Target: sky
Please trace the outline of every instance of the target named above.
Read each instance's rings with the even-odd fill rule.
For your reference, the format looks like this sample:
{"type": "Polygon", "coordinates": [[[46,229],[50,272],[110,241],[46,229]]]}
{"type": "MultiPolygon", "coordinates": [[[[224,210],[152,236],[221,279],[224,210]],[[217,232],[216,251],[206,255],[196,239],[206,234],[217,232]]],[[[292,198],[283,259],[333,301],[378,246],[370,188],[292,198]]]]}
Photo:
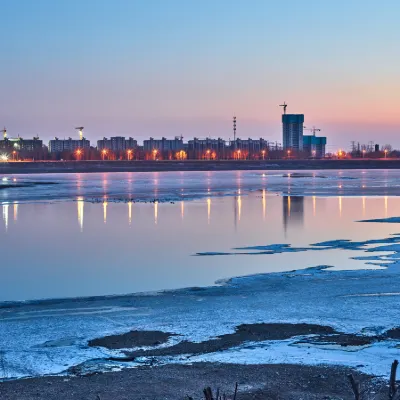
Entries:
{"type": "Polygon", "coordinates": [[[288,113],[305,113],[305,126],[316,126],[328,139],[328,150],[350,147],[350,140],[383,144],[389,143],[400,149],[400,62],[398,17],[400,13],[400,1],[393,0],[118,0],[0,0],[1,19],[0,60],[0,126],[6,126],[10,136],[32,137],[37,134],[46,142],[55,136],[62,137],[76,136],[75,127],[84,125],[86,137],[94,142],[104,136],[132,136],[140,142],[151,135],[156,138],[182,135],[185,139],[211,137],[232,138],[232,115],[237,115],[237,137],[260,138],[281,142],[281,104],[286,100],[288,113]]]}

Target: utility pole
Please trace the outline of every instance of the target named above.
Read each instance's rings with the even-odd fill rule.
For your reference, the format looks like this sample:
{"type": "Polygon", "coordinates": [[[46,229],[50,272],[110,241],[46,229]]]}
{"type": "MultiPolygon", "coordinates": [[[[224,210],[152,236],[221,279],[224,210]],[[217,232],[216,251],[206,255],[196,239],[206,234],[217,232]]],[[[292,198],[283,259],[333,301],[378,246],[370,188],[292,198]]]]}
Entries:
{"type": "Polygon", "coordinates": [[[285,101],[284,103],[279,106],[282,107],[283,107],[283,113],[285,116],[286,112],[286,109],[288,105],[287,105],[285,101]]]}
{"type": "Polygon", "coordinates": [[[234,150],[236,153],[236,116],[234,116],[233,119],[233,127],[234,143],[234,150]]]}

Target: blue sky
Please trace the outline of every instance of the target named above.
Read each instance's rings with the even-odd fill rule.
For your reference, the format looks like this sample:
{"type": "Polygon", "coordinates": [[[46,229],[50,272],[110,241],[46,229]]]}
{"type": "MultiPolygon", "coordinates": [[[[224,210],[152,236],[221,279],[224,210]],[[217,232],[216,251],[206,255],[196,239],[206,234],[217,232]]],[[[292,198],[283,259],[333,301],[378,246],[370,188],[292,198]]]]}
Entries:
{"type": "Polygon", "coordinates": [[[3,34],[0,43],[0,125],[5,125],[11,136],[30,136],[38,134],[46,141],[56,135],[63,137],[74,135],[74,126],[85,125],[86,135],[91,140],[116,134],[130,135],[140,140],[151,135],[155,137],[181,135],[188,137],[220,136],[228,139],[231,135],[231,118],[234,112],[238,119],[238,135],[244,137],[262,137],[281,142],[280,105],[284,100],[289,104],[288,112],[305,114],[306,125],[317,125],[327,137],[331,146],[347,147],[350,140],[372,141],[400,146],[398,106],[400,102],[399,68],[400,64],[398,17],[400,13],[400,2],[392,0],[283,1],[267,0],[186,0],[0,0],[3,34]]]}

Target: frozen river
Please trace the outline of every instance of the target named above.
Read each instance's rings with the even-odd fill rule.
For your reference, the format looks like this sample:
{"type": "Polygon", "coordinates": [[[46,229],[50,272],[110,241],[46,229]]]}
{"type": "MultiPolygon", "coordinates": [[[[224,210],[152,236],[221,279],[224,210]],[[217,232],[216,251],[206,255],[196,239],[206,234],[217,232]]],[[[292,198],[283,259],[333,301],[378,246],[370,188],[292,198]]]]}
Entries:
{"type": "MultiPolygon", "coordinates": [[[[201,340],[230,331],[242,322],[303,321],[330,325],[342,331],[359,332],[366,329],[375,333],[390,328],[396,319],[398,297],[397,235],[400,231],[396,223],[357,222],[361,220],[382,219],[400,216],[400,173],[396,171],[344,171],[292,172],[236,171],[238,172],[127,173],[3,176],[0,184],[18,186],[0,189],[2,220],[0,227],[0,312],[1,358],[6,367],[5,377],[12,377],[61,372],[75,364],[102,357],[105,352],[85,347],[88,339],[114,332],[124,332],[130,329],[158,329],[181,334],[184,339],[201,340]],[[302,280],[290,287],[283,287],[292,270],[298,270],[302,280]],[[305,268],[325,266],[327,270],[309,273],[305,268]],[[203,286],[205,291],[177,290],[203,286]],[[60,301],[30,302],[40,299],[65,299],[60,301]],[[229,281],[230,277],[253,277],[229,281]],[[194,325],[199,320],[204,329],[194,325]],[[275,284],[272,293],[268,282],[275,284]],[[315,286],[316,279],[324,284],[315,286]],[[361,293],[370,297],[356,297],[361,293]]],[[[379,373],[397,350],[394,344],[379,351],[372,345],[364,354],[338,352],[316,349],[315,360],[326,357],[326,362],[357,366],[362,358],[367,372],[379,373]]],[[[223,361],[235,359],[242,361],[282,362],[282,354],[305,362],[302,348],[279,342],[271,351],[268,360],[253,349],[241,349],[208,356],[210,360],[223,361]]]]}

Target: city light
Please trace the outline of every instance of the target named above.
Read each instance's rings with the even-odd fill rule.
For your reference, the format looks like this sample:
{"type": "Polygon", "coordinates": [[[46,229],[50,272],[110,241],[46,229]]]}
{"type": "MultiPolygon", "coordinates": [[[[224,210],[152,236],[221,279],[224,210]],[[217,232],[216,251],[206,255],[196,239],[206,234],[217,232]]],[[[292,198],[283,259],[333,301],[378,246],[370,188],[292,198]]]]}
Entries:
{"type": "Polygon", "coordinates": [[[181,150],[176,153],[176,159],[180,160],[184,160],[187,159],[187,155],[185,151],[183,150],[181,150]]]}
{"type": "Polygon", "coordinates": [[[8,154],[4,153],[0,155],[0,161],[5,162],[7,162],[9,158],[8,154]]]}
{"type": "Polygon", "coordinates": [[[155,161],[157,156],[158,150],[157,149],[153,149],[153,158],[155,161]]]}
{"type": "Polygon", "coordinates": [[[265,159],[266,150],[265,152],[265,150],[261,150],[263,151],[261,152],[263,160],[265,159]]]}
{"type": "Polygon", "coordinates": [[[77,149],[76,152],[76,157],[79,161],[82,154],[82,150],[81,149],[77,149]]]}
{"type": "Polygon", "coordinates": [[[127,149],[128,159],[129,160],[133,159],[132,158],[132,154],[133,152],[130,148],[128,151],[127,149]]]}
{"type": "Polygon", "coordinates": [[[104,162],[105,157],[107,154],[107,150],[105,149],[103,149],[101,153],[102,155],[102,159],[104,162]]]}

